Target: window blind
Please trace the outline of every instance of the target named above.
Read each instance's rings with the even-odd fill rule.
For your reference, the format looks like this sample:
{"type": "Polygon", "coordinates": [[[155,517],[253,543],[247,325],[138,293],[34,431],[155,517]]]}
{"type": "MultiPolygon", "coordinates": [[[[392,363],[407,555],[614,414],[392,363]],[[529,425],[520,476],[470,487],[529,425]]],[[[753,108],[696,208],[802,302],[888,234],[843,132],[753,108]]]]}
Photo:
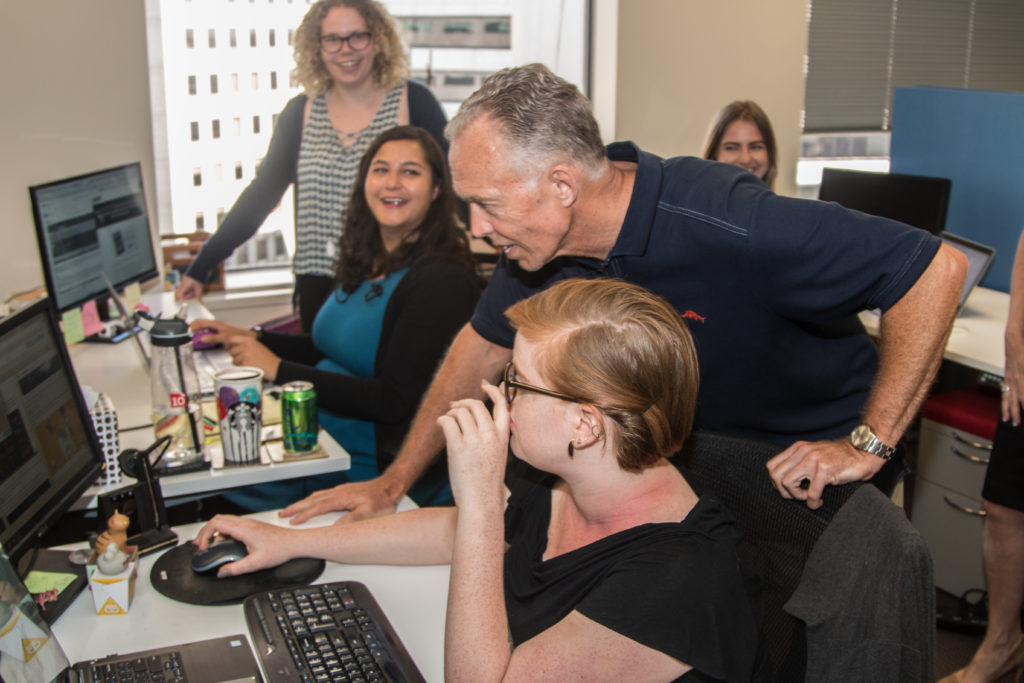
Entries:
{"type": "Polygon", "coordinates": [[[804,132],[826,132],[888,130],[891,122],[892,88],[919,85],[982,89],[1024,91],[1024,3],[1019,0],[810,0],[804,132]]]}

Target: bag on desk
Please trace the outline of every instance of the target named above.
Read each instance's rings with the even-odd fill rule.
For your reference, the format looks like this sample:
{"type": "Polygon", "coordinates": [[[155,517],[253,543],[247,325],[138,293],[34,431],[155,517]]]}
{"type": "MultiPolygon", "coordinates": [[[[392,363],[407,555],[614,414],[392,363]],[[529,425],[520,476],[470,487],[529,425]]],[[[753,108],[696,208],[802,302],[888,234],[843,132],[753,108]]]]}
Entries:
{"type": "Polygon", "coordinates": [[[40,615],[37,607],[2,548],[0,548],[0,678],[7,683],[34,683],[53,680],[69,666],[66,656],[40,615]]]}

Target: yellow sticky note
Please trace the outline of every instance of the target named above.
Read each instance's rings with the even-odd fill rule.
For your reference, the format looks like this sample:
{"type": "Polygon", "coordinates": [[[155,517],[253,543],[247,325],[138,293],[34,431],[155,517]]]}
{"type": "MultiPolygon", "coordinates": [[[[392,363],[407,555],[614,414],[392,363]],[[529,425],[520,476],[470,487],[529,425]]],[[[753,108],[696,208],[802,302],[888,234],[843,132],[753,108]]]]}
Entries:
{"type": "Polygon", "coordinates": [[[24,580],[24,583],[29,592],[33,594],[43,593],[47,591],[55,589],[59,592],[63,590],[75,580],[76,575],[71,573],[42,571],[38,570],[31,570],[24,580]]]}
{"type": "Polygon", "coordinates": [[[103,325],[100,320],[95,299],[84,303],[81,310],[81,317],[83,333],[86,337],[103,331],[103,325]]]}
{"type": "Polygon", "coordinates": [[[137,281],[126,286],[123,293],[123,297],[126,308],[130,313],[141,302],[141,287],[137,281]]]}
{"type": "Polygon", "coordinates": [[[84,334],[82,322],[82,311],[77,307],[67,311],[62,314],[62,324],[65,340],[68,345],[79,342],[84,339],[84,334]]]}

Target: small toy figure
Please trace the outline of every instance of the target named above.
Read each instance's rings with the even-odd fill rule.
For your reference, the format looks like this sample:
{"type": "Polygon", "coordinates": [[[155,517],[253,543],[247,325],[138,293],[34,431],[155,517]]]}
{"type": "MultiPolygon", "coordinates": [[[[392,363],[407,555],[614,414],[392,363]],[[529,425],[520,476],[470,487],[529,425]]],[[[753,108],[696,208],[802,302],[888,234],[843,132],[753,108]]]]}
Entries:
{"type": "Polygon", "coordinates": [[[127,555],[127,531],[130,521],[128,517],[116,509],[108,520],[108,529],[97,538],[94,550],[96,556],[103,555],[109,543],[113,543],[119,548],[121,552],[127,555]]]}
{"type": "Polygon", "coordinates": [[[128,561],[128,557],[127,553],[122,551],[115,543],[111,542],[106,547],[102,554],[97,557],[96,562],[97,569],[103,574],[108,575],[114,575],[124,571],[127,566],[128,561]]]}

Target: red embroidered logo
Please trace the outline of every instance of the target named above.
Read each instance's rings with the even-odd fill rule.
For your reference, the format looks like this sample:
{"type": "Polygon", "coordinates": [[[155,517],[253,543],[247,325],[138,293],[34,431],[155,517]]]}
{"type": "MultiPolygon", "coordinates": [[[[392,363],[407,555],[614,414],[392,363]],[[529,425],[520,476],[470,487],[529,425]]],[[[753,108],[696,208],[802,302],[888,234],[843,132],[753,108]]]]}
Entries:
{"type": "Polygon", "coordinates": [[[701,323],[705,323],[706,317],[702,316],[691,310],[687,310],[680,315],[684,319],[689,319],[694,320],[701,323]]]}

